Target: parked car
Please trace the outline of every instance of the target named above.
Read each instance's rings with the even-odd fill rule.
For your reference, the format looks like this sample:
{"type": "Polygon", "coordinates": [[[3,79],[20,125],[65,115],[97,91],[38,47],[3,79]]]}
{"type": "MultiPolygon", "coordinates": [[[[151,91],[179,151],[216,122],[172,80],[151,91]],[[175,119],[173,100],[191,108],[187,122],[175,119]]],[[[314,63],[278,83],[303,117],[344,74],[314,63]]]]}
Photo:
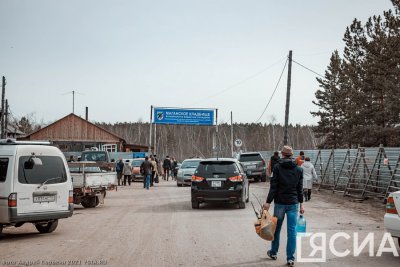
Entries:
{"type": "Polygon", "coordinates": [[[66,160],[63,154],[58,148],[51,146],[49,142],[40,142],[18,141],[11,139],[0,140],[0,234],[4,227],[8,227],[12,226],[19,227],[26,223],[32,223],[40,233],[49,233],[54,231],[57,227],[59,219],[71,217],[73,213],[73,191],[71,179],[66,160]]]}
{"type": "Polygon", "coordinates": [[[184,185],[191,185],[191,180],[194,173],[199,164],[202,159],[187,159],[182,162],[182,163],[178,170],[177,175],[177,186],[180,187],[184,185]]]}
{"type": "Polygon", "coordinates": [[[249,179],[253,177],[256,182],[260,181],[265,182],[267,177],[266,162],[265,160],[259,152],[250,152],[248,153],[241,153],[239,157],[239,161],[242,163],[244,170],[246,173],[249,179]]]}
{"type": "Polygon", "coordinates": [[[245,208],[245,202],[249,202],[249,184],[247,176],[240,163],[236,159],[228,158],[221,158],[217,159],[212,159],[201,160],[192,177],[191,194],[192,209],[197,209],[200,207],[200,203],[205,202],[220,202],[220,201],[233,203],[237,203],[239,208],[245,208]]]}
{"type": "Polygon", "coordinates": [[[140,171],[140,167],[141,165],[145,160],[144,158],[136,158],[131,161],[132,170],[132,181],[142,181],[144,180],[144,176],[143,175],[140,171]]]}
{"type": "Polygon", "coordinates": [[[388,198],[387,200],[386,209],[386,213],[384,217],[384,224],[387,231],[394,237],[398,239],[399,247],[400,245],[400,191],[396,191],[398,192],[391,193],[388,198]]]}

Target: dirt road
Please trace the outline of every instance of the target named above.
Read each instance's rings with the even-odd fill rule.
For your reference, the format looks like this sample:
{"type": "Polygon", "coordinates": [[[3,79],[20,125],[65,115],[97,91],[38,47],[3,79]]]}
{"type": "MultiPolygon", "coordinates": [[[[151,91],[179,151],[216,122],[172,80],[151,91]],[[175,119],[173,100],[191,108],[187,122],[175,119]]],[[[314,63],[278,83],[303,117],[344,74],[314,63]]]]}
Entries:
{"type": "MultiPolygon", "coordinates": [[[[192,210],[190,200],[190,187],[178,188],[174,182],[162,182],[149,190],[144,190],[141,183],[135,183],[130,187],[120,187],[117,192],[109,192],[105,200],[105,204],[93,209],[84,209],[80,206],[76,206],[73,218],[61,220],[56,231],[50,234],[39,234],[33,226],[28,224],[18,228],[5,228],[0,241],[0,266],[71,266],[75,265],[108,266],[281,266],[285,264],[286,227],[282,231],[280,252],[278,262],[267,259],[266,252],[270,244],[260,239],[255,233],[252,224],[255,218],[251,205],[247,204],[246,209],[237,209],[235,205],[223,204],[214,205],[206,204],[199,210],[192,210]]],[[[309,232],[324,232],[329,236],[338,231],[346,232],[352,236],[351,240],[340,238],[336,240],[336,248],[341,252],[347,249],[353,251],[353,233],[358,232],[362,238],[372,231],[375,235],[374,255],[377,251],[384,232],[382,219],[383,211],[379,209],[358,209],[362,204],[328,200],[324,201],[324,194],[315,194],[311,202],[306,203],[306,212],[309,232]]],[[[327,263],[299,263],[295,266],[399,266],[400,260],[389,253],[383,253],[382,257],[369,257],[367,247],[359,257],[349,256],[342,258],[337,257],[327,252],[327,263]]],[[[267,192],[267,186],[263,183],[252,183],[250,190],[264,202],[267,192]]],[[[306,245],[302,246],[304,253],[310,252],[310,247],[306,245]]],[[[250,200],[256,203],[253,193],[250,200]]]]}

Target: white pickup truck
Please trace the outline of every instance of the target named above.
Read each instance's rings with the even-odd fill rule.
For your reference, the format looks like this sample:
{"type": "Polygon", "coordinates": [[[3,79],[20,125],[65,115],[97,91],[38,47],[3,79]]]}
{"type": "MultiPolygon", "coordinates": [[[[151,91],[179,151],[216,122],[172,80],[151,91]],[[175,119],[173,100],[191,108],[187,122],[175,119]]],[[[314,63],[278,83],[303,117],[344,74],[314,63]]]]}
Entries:
{"type": "Polygon", "coordinates": [[[72,162],[68,163],[69,169],[71,174],[73,187],[73,194],[74,204],[80,204],[86,208],[92,208],[104,203],[104,199],[106,195],[106,191],[116,188],[117,175],[116,172],[110,172],[102,170],[100,164],[95,162],[87,161],[81,161],[79,162],[72,162]]]}

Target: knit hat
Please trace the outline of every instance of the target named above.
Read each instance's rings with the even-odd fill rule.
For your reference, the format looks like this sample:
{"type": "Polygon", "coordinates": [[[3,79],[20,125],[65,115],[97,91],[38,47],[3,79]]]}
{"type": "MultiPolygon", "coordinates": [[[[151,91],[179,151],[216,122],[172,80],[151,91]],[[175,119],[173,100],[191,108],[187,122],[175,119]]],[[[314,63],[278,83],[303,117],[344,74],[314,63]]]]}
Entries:
{"type": "Polygon", "coordinates": [[[288,146],[285,146],[283,147],[281,152],[283,156],[291,156],[293,155],[293,151],[292,147],[288,146]]]}

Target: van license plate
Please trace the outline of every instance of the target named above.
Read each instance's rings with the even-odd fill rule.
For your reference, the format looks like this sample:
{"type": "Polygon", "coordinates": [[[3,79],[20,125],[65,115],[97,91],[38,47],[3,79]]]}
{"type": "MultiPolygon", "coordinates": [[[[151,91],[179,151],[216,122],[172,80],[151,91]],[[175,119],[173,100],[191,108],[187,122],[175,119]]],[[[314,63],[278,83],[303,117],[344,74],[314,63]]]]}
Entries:
{"type": "Polygon", "coordinates": [[[221,187],[221,181],[212,181],[211,186],[214,187],[221,187]]]}
{"type": "Polygon", "coordinates": [[[33,201],[34,203],[49,202],[55,202],[56,196],[54,195],[49,195],[45,196],[34,196],[33,201]]]}

